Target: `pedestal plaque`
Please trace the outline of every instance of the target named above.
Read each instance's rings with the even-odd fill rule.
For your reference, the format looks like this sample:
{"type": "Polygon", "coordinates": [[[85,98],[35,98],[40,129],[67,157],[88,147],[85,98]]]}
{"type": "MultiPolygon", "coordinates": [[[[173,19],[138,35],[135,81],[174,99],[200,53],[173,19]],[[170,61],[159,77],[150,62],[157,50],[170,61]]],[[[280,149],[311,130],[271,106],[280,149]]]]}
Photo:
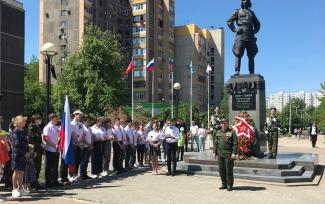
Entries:
{"type": "Polygon", "coordinates": [[[240,112],[244,110],[248,112],[254,121],[257,129],[256,141],[254,142],[252,151],[253,155],[258,157],[262,155],[266,150],[266,137],[264,131],[264,125],[266,116],[265,89],[265,84],[264,77],[258,74],[252,75],[242,75],[232,76],[229,80],[226,85],[229,98],[228,105],[229,103],[229,118],[231,119],[240,112]]]}

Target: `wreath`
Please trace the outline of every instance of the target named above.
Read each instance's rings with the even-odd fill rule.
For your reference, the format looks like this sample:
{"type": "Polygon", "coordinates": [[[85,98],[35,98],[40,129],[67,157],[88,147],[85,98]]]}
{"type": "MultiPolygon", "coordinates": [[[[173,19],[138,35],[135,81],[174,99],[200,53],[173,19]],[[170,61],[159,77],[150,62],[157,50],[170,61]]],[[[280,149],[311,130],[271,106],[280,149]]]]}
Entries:
{"type": "Polygon", "coordinates": [[[232,127],[232,131],[236,132],[238,143],[237,148],[237,152],[239,159],[240,160],[244,160],[248,158],[250,156],[251,152],[251,147],[255,140],[256,128],[254,121],[246,111],[243,111],[233,118],[232,127]]]}

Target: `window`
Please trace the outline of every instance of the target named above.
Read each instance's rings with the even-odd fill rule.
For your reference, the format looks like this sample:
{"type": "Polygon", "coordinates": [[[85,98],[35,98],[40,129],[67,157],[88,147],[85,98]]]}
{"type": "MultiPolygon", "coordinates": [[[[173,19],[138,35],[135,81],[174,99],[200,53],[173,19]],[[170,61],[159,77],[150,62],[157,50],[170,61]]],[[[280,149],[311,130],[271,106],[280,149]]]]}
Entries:
{"type": "Polygon", "coordinates": [[[145,29],[145,26],[134,26],[133,29],[133,33],[138,33],[147,31],[145,29]]]}
{"type": "Polygon", "coordinates": [[[133,18],[133,22],[144,22],[145,20],[145,15],[137,15],[139,16],[134,16],[133,18]]]}
{"type": "Polygon", "coordinates": [[[61,51],[64,51],[65,50],[67,46],[65,45],[61,45],[61,51]]]}
{"type": "Polygon", "coordinates": [[[133,44],[138,44],[147,42],[145,40],[145,38],[134,38],[133,40],[133,44]]]}
{"type": "Polygon", "coordinates": [[[93,13],[93,11],[91,7],[85,7],[85,12],[86,12],[92,15],[93,13]]]}
{"type": "Polygon", "coordinates": [[[211,94],[210,97],[211,100],[214,100],[214,94],[211,94]]]}
{"type": "Polygon", "coordinates": [[[137,88],[142,88],[146,87],[146,85],[145,81],[138,81],[134,82],[134,87],[137,88]]]}
{"type": "Polygon", "coordinates": [[[61,16],[66,16],[71,15],[71,11],[68,9],[64,9],[62,10],[61,11],[61,16]]]}
{"type": "Polygon", "coordinates": [[[145,66],[146,64],[146,60],[135,60],[134,62],[134,66],[145,66]]]}
{"type": "Polygon", "coordinates": [[[134,77],[145,77],[146,73],[144,70],[138,70],[134,71],[134,77]]]}
{"type": "Polygon", "coordinates": [[[145,97],[145,93],[143,92],[135,92],[134,95],[134,99],[137,100],[143,100],[145,97]]]}
{"type": "Polygon", "coordinates": [[[214,85],[211,85],[210,88],[210,90],[214,90],[214,85]]]}
{"type": "Polygon", "coordinates": [[[211,78],[211,83],[214,82],[214,76],[211,76],[210,80],[211,78]]]}
{"type": "Polygon", "coordinates": [[[64,21],[60,22],[60,29],[68,27],[67,26],[67,21],[64,21]]]}
{"type": "Polygon", "coordinates": [[[135,56],[139,55],[143,55],[146,54],[146,49],[144,48],[134,48],[133,51],[133,55],[135,56]]]}
{"type": "Polygon", "coordinates": [[[211,48],[211,54],[214,54],[214,48],[211,48]]]}
{"type": "Polygon", "coordinates": [[[133,10],[135,11],[142,10],[146,8],[145,4],[141,3],[142,4],[137,4],[133,5],[133,10]]]}

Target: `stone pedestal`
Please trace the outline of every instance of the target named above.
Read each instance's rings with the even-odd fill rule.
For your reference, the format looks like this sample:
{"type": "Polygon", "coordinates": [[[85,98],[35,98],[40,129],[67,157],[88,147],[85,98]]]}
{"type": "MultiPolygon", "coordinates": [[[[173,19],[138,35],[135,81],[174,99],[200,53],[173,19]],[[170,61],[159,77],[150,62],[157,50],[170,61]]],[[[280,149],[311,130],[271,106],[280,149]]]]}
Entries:
{"type": "Polygon", "coordinates": [[[252,151],[254,156],[259,157],[266,151],[266,137],[264,131],[264,127],[266,116],[265,88],[265,82],[264,77],[258,74],[252,75],[244,75],[232,76],[228,81],[226,85],[229,98],[228,105],[229,103],[229,118],[231,123],[232,118],[240,112],[244,110],[248,112],[251,117],[254,121],[258,132],[256,138],[252,151]]]}

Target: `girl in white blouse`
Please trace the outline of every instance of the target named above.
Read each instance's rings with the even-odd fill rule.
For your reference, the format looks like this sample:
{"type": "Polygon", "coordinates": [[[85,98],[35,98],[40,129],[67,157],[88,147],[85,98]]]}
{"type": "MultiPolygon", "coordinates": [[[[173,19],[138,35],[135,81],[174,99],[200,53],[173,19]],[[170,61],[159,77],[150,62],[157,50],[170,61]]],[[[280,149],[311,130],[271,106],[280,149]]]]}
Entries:
{"type": "Polygon", "coordinates": [[[153,130],[149,132],[146,142],[150,145],[150,155],[152,163],[152,167],[153,171],[152,173],[153,175],[157,175],[158,173],[158,156],[160,156],[160,151],[161,137],[161,133],[158,129],[158,125],[155,121],[152,126],[153,130]]]}

